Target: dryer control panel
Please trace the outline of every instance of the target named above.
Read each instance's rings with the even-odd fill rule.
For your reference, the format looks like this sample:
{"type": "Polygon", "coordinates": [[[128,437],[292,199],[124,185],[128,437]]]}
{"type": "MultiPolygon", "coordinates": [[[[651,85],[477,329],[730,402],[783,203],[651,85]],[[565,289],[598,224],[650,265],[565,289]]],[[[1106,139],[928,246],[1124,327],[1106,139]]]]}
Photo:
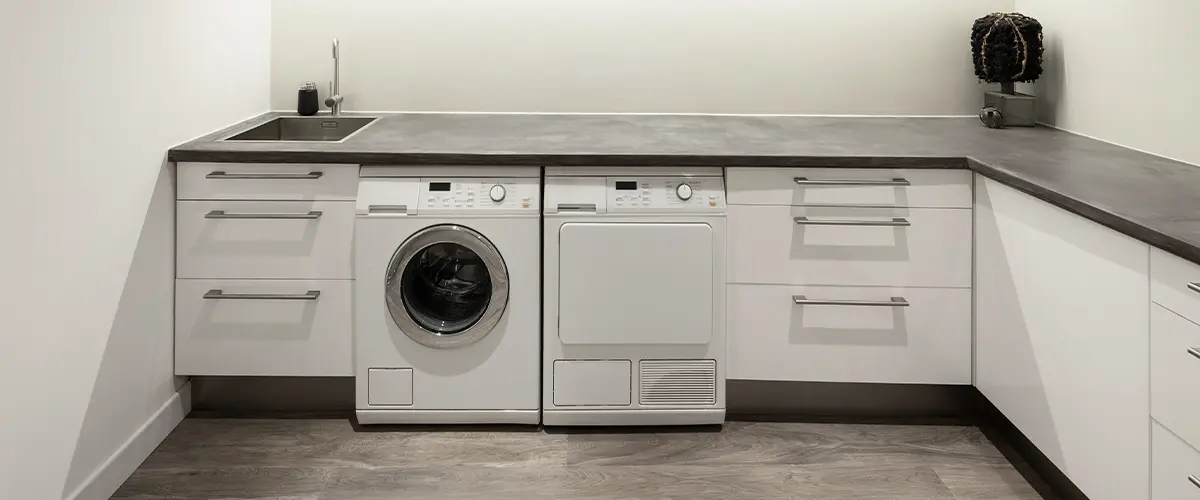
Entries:
{"type": "Polygon", "coordinates": [[[607,182],[607,208],[609,213],[633,211],[638,212],[722,212],[725,208],[725,196],[723,179],[719,177],[638,177],[628,178],[608,177],[607,182]]]}
{"type": "Polygon", "coordinates": [[[723,178],[719,176],[633,176],[629,177],[547,176],[546,181],[546,213],[589,213],[661,214],[665,213],[703,215],[724,214],[726,206],[723,178]]]}

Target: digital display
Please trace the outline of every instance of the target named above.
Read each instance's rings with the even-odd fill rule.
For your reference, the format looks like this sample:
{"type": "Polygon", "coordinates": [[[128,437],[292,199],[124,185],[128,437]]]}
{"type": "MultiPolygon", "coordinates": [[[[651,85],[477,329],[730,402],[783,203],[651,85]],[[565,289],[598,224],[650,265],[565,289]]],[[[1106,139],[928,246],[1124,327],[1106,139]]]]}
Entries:
{"type": "Polygon", "coordinates": [[[637,181],[616,181],[616,190],[623,191],[630,191],[628,190],[637,191],[637,181]]]}
{"type": "Polygon", "coordinates": [[[431,182],[429,185],[429,190],[432,192],[449,192],[451,189],[451,183],[447,182],[431,182]]]}

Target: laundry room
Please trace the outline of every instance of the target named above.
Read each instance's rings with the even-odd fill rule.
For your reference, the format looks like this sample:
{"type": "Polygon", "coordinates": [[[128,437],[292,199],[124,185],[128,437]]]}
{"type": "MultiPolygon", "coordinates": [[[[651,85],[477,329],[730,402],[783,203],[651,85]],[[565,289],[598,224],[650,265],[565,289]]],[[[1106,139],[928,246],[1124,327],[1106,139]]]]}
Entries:
{"type": "Polygon", "coordinates": [[[1184,0],[759,0],[248,0],[164,1],[0,0],[0,83],[11,118],[0,123],[4,244],[0,360],[0,500],[308,500],[457,499],[1186,500],[1200,497],[1200,195],[1200,122],[1195,121],[1200,4],[1184,0]]]}

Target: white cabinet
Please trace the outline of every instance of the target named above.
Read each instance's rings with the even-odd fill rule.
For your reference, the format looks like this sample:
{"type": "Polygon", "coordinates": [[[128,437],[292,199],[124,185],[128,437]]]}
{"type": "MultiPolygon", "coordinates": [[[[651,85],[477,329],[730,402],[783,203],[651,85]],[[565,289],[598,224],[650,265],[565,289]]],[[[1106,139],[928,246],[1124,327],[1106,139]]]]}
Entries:
{"type": "Polygon", "coordinates": [[[1192,500],[1200,498],[1200,452],[1190,446],[1157,422],[1153,424],[1152,496],[1153,500],[1192,500]]]}
{"type": "Polygon", "coordinates": [[[180,163],[178,167],[178,179],[177,200],[331,200],[354,201],[357,193],[358,173],[357,166],[320,164],[262,164],[240,163],[180,163]]]}
{"type": "Polygon", "coordinates": [[[1150,488],[1149,369],[1149,246],[991,180],[978,177],[975,208],[976,296],[976,386],[999,409],[1092,500],[1147,500],[1150,488]]]}
{"type": "Polygon", "coordinates": [[[962,385],[971,384],[971,291],[972,173],[952,170],[808,168],[746,168],[728,167],[728,354],[730,379],[962,385]]]}
{"type": "Polygon", "coordinates": [[[1186,498],[1178,495],[1185,491],[1194,498],[1200,498],[1200,484],[1180,482],[1185,467],[1173,461],[1183,461],[1186,455],[1190,474],[1200,477],[1200,456],[1188,447],[1200,447],[1200,391],[1196,388],[1200,380],[1200,266],[1154,248],[1151,253],[1151,298],[1154,302],[1151,315],[1151,413],[1154,419],[1167,430],[1162,438],[1156,433],[1154,442],[1155,450],[1154,480],[1155,498],[1186,498]],[[1160,441],[1165,442],[1179,452],[1159,450],[1160,441]],[[1175,445],[1171,439],[1181,439],[1186,445],[1175,445]]]}
{"type": "Polygon", "coordinates": [[[1155,303],[1151,313],[1151,413],[1154,418],[1193,446],[1200,446],[1200,364],[1200,326],[1155,303]]]}
{"type": "Polygon", "coordinates": [[[351,282],[346,280],[326,281],[282,280],[178,280],[176,291],[176,374],[184,375],[352,376],[351,327],[351,282]]]}
{"type": "Polygon", "coordinates": [[[838,207],[741,206],[735,205],[728,208],[729,241],[729,281],[736,283],[879,286],[971,287],[971,210],[838,207]]]}
{"type": "Polygon", "coordinates": [[[214,279],[286,279],[295,278],[348,280],[353,276],[351,255],[355,207],[353,202],[273,201],[179,201],[177,205],[177,273],[177,278],[214,279]]]}
{"type": "Polygon", "coordinates": [[[1194,323],[1200,323],[1200,266],[1184,260],[1159,249],[1151,249],[1151,299],[1156,303],[1180,315],[1194,323]]]}
{"type": "Polygon", "coordinates": [[[354,212],[359,170],[357,165],[294,164],[182,163],[178,165],[177,205],[175,374],[181,375],[328,376],[353,376],[351,294],[354,212]]]}
{"type": "Polygon", "coordinates": [[[733,167],[728,170],[728,203],[740,205],[811,206],[829,205],[842,206],[887,206],[933,208],[970,208],[972,204],[971,180],[973,173],[963,170],[862,168],[743,168],[733,167]]]}
{"type": "Polygon", "coordinates": [[[728,377],[733,379],[884,383],[971,384],[971,290],[942,288],[785,286],[730,284],[729,289],[730,323],[739,326],[739,335],[728,347],[729,366],[728,377]]]}

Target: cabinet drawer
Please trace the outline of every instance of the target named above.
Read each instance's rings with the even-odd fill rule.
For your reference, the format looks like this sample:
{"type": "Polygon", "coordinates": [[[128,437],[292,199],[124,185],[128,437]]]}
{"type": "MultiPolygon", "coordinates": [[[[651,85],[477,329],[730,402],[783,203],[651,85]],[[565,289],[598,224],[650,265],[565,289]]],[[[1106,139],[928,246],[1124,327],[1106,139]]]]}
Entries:
{"type": "Polygon", "coordinates": [[[972,243],[972,212],[968,210],[839,207],[737,206],[729,206],[728,211],[729,248],[728,259],[729,279],[730,283],[769,283],[773,284],[962,287],[971,287],[972,243]]]}
{"type": "Polygon", "coordinates": [[[175,373],[181,375],[312,376],[353,376],[352,358],[351,281],[247,280],[176,280],[175,373]]]}
{"type": "Polygon", "coordinates": [[[759,205],[845,205],[968,208],[972,206],[971,172],[964,170],[805,168],[745,168],[732,167],[727,169],[728,204],[759,205]]]}
{"type": "Polygon", "coordinates": [[[1153,500],[1187,500],[1200,498],[1200,452],[1190,446],[1157,423],[1152,425],[1152,487],[1151,496],[1153,500]]]}
{"type": "Polygon", "coordinates": [[[971,321],[971,291],[967,289],[896,288],[876,287],[797,287],[766,285],[729,285],[728,337],[729,379],[891,383],[970,384],[972,356],[971,321]],[[799,297],[828,304],[796,304],[799,297]]]}
{"type": "Polygon", "coordinates": [[[252,200],[354,200],[357,194],[358,166],[337,164],[264,164],[242,163],[179,163],[178,168],[177,198],[181,200],[231,199],[252,200]]]}
{"type": "Polygon", "coordinates": [[[221,201],[177,201],[177,277],[191,279],[303,278],[308,279],[350,279],[352,275],[351,253],[354,217],[354,202],[221,201]]]}
{"type": "MultiPolygon", "coordinates": [[[[1154,305],[1151,312],[1151,410],[1153,417],[1194,446],[1200,447],[1200,392],[1196,389],[1200,380],[1200,326],[1160,306],[1154,305]]],[[[1196,497],[1200,498],[1199,490],[1196,497]]]]}
{"type": "Polygon", "coordinates": [[[1200,323],[1200,266],[1153,247],[1151,253],[1151,300],[1183,316],[1196,323],[1200,323]]]}

